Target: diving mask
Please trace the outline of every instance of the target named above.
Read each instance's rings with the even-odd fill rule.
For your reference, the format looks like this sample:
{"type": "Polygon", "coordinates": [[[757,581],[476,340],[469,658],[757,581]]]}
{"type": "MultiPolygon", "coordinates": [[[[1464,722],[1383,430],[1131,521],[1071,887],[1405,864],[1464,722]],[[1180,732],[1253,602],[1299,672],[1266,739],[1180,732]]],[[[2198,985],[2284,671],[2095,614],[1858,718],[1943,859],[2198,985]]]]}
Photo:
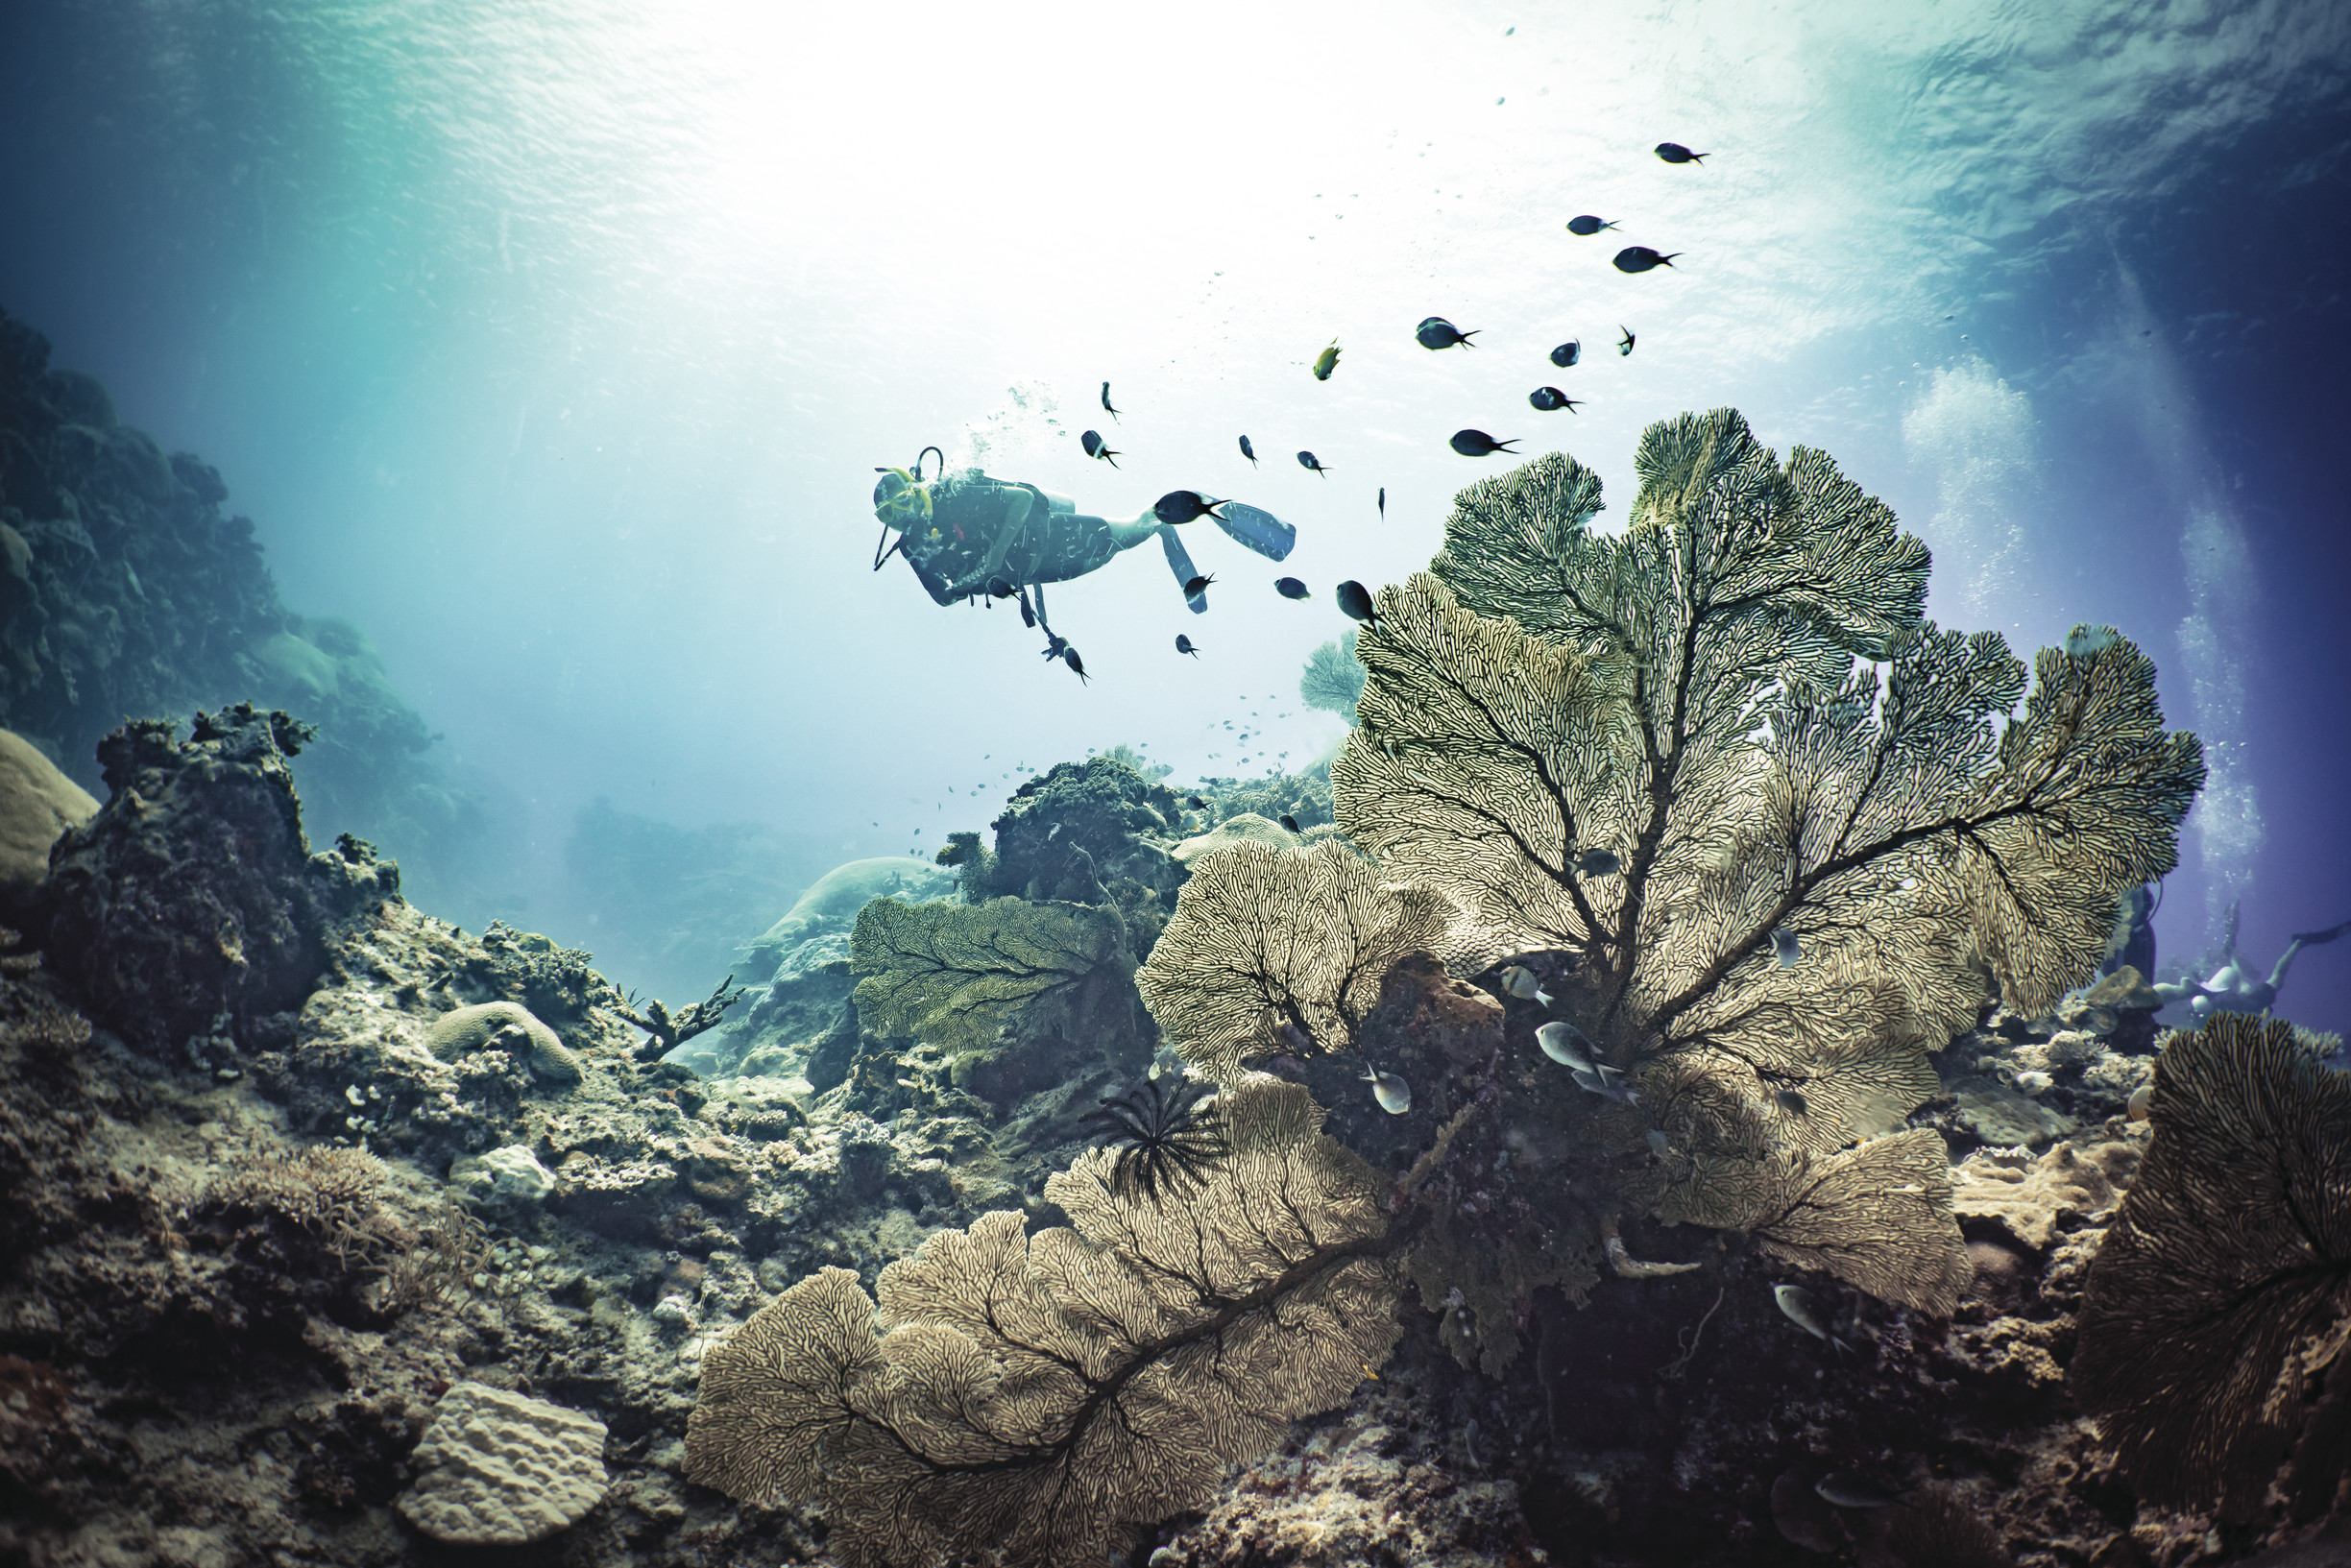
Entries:
{"type": "Polygon", "coordinates": [[[885,526],[903,531],[920,522],[928,521],[933,516],[932,487],[905,469],[889,468],[882,470],[873,493],[874,514],[885,526]]]}

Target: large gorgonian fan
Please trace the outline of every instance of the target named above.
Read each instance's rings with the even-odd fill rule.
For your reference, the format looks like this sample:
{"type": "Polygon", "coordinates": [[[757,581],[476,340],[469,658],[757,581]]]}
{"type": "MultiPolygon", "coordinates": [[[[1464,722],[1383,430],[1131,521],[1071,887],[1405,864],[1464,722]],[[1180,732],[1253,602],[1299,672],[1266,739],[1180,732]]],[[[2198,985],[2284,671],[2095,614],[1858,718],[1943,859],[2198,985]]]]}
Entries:
{"type": "MultiPolygon", "coordinates": [[[[2022,715],[2027,672],[1996,634],[1940,634],[1921,622],[1927,552],[1819,452],[1801,449],[1781,466],[1733,411],[1654,425],[1637,456],[1642,487],[1624,535],[1592,533],[1599,481],[1558,453],[1463,493],[1432,571],[1381,592],[1378,622],[1358,640],[1370,678],[1333,777],[1338,823],[1393,883],[1436,892],[1463,912],[1449,937],[1458,973],[1523,953],[1563,951],[1576,968],[1566,1014],[1639,1082],[1652,1122],[1718,1175],[1664,1210],[1708,1223],[1754,1223],[1745,1199],[1714,1218],[1703,1191],[1752,1193],[1775,1161],[1830,1154],[1865,1133],[1889,1130],[1937,1088],[1925,1054],[1972,1023],[1991,982],[2018,1009],[2042,1011],[2099,957],[2119,895],[2174,863],[2176,828],[2203,774],[2195,738],[2163,732],[2149,662],[2123,640],[2082,656],[2044,651],[2022,715]],[[1722,1180],[1725,1161],[1757,1168],[1756,1181],[1722,1180]]],[[[1857,1282],[1918,1305],[1945,1305],[1946,1289],[1872,1275],[1857,1282]]]]}
{"type": "Polygon", "coordinates": [[[909,1568],[953,1559],[1083,1568],[1131,1553],[1139,1526],[1208,1504],[1229,1463],[1270,1449],[1293,1420],[1339,1406],[1396,1340],[1395,1291],[1382,1259],[1391,1182],[1321,1131],[1321,1113],[1302,1088],[1258,1079],[1228,1098],[1229,1151],[1180,1202],[1155,1202],[1111,1179],[1112,1153],[1091,1150],[1044,1188],[1071,1222],[1029,1234],[1021,1210],[990,1212],[964,1228],[939,1231],[882,1271],[872,1297],[850,1270],[830,1266],[789,1288],[707,1353],[685,1442],[688,1476],[763,1508],[821,1498],[835,1556],[854,1568],[909,1568]]]}
{"type": "Polygon", "coordinates": [[[1327,838],[1304,848],[1279,848],[1245,839],[1198,857],[1177,906],[1135,982],[1170,1046],[1204,1075],[1225,1085],[1242,1079],[1249,1058],[1284,1050],[1305,1055],[1351,1049],[1357,1028],[1378,1003],[1382,980],[1396,962],[1418,952],[1445,954],[1447,927],[1457,912],[1426,890],[1384,887],[1377,867],[1342,842],[1327,838]]]}

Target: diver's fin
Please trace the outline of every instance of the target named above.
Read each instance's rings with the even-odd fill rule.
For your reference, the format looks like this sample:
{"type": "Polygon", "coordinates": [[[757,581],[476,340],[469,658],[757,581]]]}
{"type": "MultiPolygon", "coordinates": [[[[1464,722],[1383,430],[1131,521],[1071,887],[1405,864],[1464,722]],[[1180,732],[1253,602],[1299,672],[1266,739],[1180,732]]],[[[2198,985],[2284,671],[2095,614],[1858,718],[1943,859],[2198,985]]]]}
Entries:
{"type": "MultiPolygon", "coordinates": [[[[1193,580],[1199,574],[1176,528],[1162,523],[1157,529],[1167,560],[1179,588],[1193,580]]],[[[1194,614],[1204,614],[1206,609],[1204,592],[1185,601],[1194,614]]]]}
{"type": "Polygon", "coordinates": [[[1296,528],[1265,511],[1234,501],[1223,503],[1223,515],[1213,519],[1227,536],[1252,551],[1276,562],[1283,561],[1296,545],[1296,528]]]}

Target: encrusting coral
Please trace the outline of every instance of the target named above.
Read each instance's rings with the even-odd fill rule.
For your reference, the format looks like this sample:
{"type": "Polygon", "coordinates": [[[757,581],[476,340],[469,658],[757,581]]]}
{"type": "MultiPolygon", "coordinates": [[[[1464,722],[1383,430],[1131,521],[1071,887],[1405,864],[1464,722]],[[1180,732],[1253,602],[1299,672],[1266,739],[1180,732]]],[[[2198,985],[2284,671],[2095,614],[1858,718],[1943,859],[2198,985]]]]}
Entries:
{"type": "Polygon", "coordinates": [[[2157,1059],[2150,1116],[2154,1136],[2089,1272],[2070,1382],[2140,1492],[2158,1503],[2253,1516],[2282,1467],[2292,1461],[2284,1488],[2298,1520],[2309,1521],[2333,1505],[2351,1457],[2351,1375],[2341,1352],[2351,1340],[2351,1200],[2341,1170],[2351,1141],[2351,1080],[2313,1059],[2285,1022],[2221,1013],[2192,1034],[2174,1035],[2157,1059]]]}
{"type": "MultiPolygon", "coordinates": [[[[1402,1280],[1449,1315],[1446,1348],[1494,1374],[1511,1364],[1538,1285],[1583,1301],[1604,1263],[1630,1279],[1674,1271],[1633,1257],[1625,1222],[1651,1218],[1749,1233],[1764,1250],[1903,1306],[1947,1315],[1970,1276],[1939,1135],[1900,1128],[1939,1085],[1927,1059],[1999,994],[2014,1009],[2041,1013],[2104,954],[2118,898],[2172,865],[2177,825],[2203,776],[2194,737],[2163,732],[2149,661],[2121,639],[2081,655],[2046,650],[2030,673],[1996,634],[1944,634],[1922,622],[1927,552],[1814,450],[1781,464],[1726,409],[1651,427],[1630,529],[1597,535],[1598,479],[1558,453],[1464,492],[1432,571],[1383,591],[1356,650],[1369,676],[1332,781],[1338,833],[1298,849],[1245,840],[1203,853],[1135,983],[1170,1045],[1234,1107],[1236,1161],[1197,1194],[1154,1205],[1111,1192],[1098,1149],[1047,1184],[1078,1228],[1022,1241],[1022,1215],[993,1214],[884,1273],[879,1329],[854,1278],[836,1269],[799,1284],[707,1362],[690,1459],[696,1480],[758,1500],[824,1495],[852,1562],[910,1563],[986,1541],[1024,1560],[1094,1560],[1134,1522],[1186,1508],[1216,1462],[1254,1453],[1280,1420],[1332,1404],[1386,1352],[1402,1280]],[[1334,1100],[1330,1129],[1241,1158],[1243,1108],[1277,1092],[1260,1063],[1331,1093],[1358,1075],[1336,1056],[1367,1062],[1410,1091],[1334,1100]],[[1165,1350],[1248,1300],[1265,1312],[1261,1335],[1224,1323],[1220,1358],[1161,1376],[1165,1350]],[[1328,1267],[1334,1294],[1321,1338],[1292,1339],[1291,1283],[1328,1267]],[[1339,1176],[1341,1147],[1373,1145],[1400,1181],[1339,1176]],[[1249,1267],[1196,1281],[1199,1249],[1245,1248],[1249,1267]],[[1454,995],[1464,980],[1501,974],[1502,1005],[1454,995]],[[1535,1049],[1538,1022],[1573,1027],[1535,1049]]],[[[908,983],[907,1015],[949,1006],[958,978],[908,983]]],[[[1285,1122],[1317,1127],[1322,1114],[1295,1083],[1285,1122]]]]}

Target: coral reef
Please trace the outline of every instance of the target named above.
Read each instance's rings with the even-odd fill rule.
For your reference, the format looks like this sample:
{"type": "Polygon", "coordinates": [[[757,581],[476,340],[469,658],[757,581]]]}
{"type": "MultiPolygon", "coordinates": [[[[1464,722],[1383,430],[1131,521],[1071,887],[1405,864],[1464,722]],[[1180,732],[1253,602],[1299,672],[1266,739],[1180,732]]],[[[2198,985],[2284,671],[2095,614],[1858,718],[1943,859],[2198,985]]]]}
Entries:
{"type": "MultiPolygon", "coordinates": [[[[587,1566],[1126,1559],[1166,1568],[1363,1561],[1968,1564],[2180,1568],[2292,1545],[2339,1474],[2333,1264],[2283,1283],[2322,1308],[2247,1378],[2291,1394],[2242,1448],[2286,1480],[2273,1501],[2220,1517],[2174,1506],[2068,1396],[2068,1381],[2165,1329],[2129,1252],[2245,1260],[2244,1282],[2274,1278],[2272,1178],[2322,1224],[2337,1130],[2322,1039],[2268,1028],[2253,1073],[2176,1041],[2150,1059],[2143,983],[2110,957],[2118,898],[2163,863],[2195,759],[2154,714],[2145,662],[2124,642],[2040,660],[2031,695],[1996,743],[1990,723],[2027,685],[1995,639],[1946,637],[1916,621],[1923,559],[1815,455],[1779,465],[1721,415],[1653,431],[1631,532],[1587,535],[1597,488],[1557,457],[1466,493],[1436,572],[1384,592],[1357,734],[1334,769],[1206,788],[1190,808],[1115,755],[1042,775],[956,865],[851,869],[763,939],[744,1008],[689,1039],[556,937],[497,926],[475,937],[417,910],[365,843],[305,858],[279,731],[264,712],[124,738],[163,759],[103,810],[113,864],[167,864],[219,839],[221,813],[276,835],[225,883],[238,931],[300,933],[282,991],[213,1007],[172,1051],[82,976],[125,964],[135,922],[0,964],[0,1558],[29,1563],[429,1562],[490,1551],[587,1566]],[[1830,1508],[1814,1483],[1859,1471],[1908,1500],[1869,1514],[1830,1508]],[[2214,1226],[2155,1222],[2218,1179],[2214,1226]],[[1809,1290],[1817,1336],[1774,1304],[1794,1276],[1809,1290]],[[2153,1122],[2123,1114],[2152,1073],[2153,1122]]],[[[235,967],[182,958],[185,991],[243,995],[235,967]]]]}
{"type": "MultiPolygon", "coordinates": [[[[1943,635],[1921,623],[1926,553],[1816,452],[1779,465],[1729,412],[1655,426],[1643,442],[1635,527],[1619,540],[1587,534],[1598,482],[1557,455],[1464,494],[1434,572],[1387,591],[1358,648],[1370,678],[1332,780],[1340,839],[1289,850],[1247,838],[1187,857],[1192,875],[1137,983],[1180,1059],[1245,1103],[1282,1074],[1335,1107],[1337,1057],[1357,1056],[1383,1084],[1377,1118],[1357,1095],[1329,1123],[1339,1146],[1372,1148],[1398,1173],[1352,1316],[1386,1323],[1402,1278],[1414,1280],[1448,1356],[1499,1374],[1539,1321],[1538,1384],[1574,1308],[1603,1314],[1598,1266],[1649,1292],[1726,1275],[1661,1376],[1686,1377],[1733,1278],[1773,1258],[1841,1280],[1840,1321],[1874,1298],[1896,1316],[1878,1362],[1940,1355],[1909,1323],[1955,1312],[1976,1272],[1954,1218],[1945,1140],[1904,1120],[1943,1093],[1927,1052],[1975,1024],[1991,996],[2037,1016],[2104,956],[2120,896],[2169,868],[2178,821],[2202,776],[2194,739],[2162,732],[2147,662],[2120,639],[2089,654],[2044,653],[2032,681],[1997,637],[1943,635]],[[1644,1216],[1745,1239],[1684,1264],[1650,1264],[1662,1234],[1644,1216]],[[1542,1053],[1582,1064],[1569,1078],[1525,1049],[1542,1019],[1572,1028],[1542,1053]],[[1462,980],[1493,975],[1504,1001],[1472,1000],[1462,980]]],[[[1088,1438],[1086,1379],[1113,1403],[1127,1382],[1094,1366],[1100,1347],[1042,1324],[1101,1321],[1133,1292],[1038,1268],[1007,1214],[909,1266],[955,1303],[953,1328],[866,1298],[846,1277],[820,1275],[788,1291],[750,1345],[708,1363],[697,1474],[751,1499],[821,1494],[849,1518],[851,1560],[911,1564],[1017,1527],[1030,1556],[1098,1553],[1151,1510],[1121,1491],[1153,1471],[1131,1457],[1108,1478],[1055,1472],[1088,1438]],[[1077,1413],[1019,1401],[1072,1375],[1077,1413]],[[1054,1508],[1028,1507],[1040,1473],[1054,1481],[1054,1508]]],[[[1120,1201],[1077,1179],[1099,1150],[1046,1185],[1062,1206],[1120,1201]]],[[[1247,1417],[1205,1390],[1202,1409],[1152,1413],[1220,1426],[1247,1417]]],[[[2027,1254],[1998,1246],[1996,1288],[2015,1295],[2027,1254]]],[[[1211,1201],[1135,1203],[1172,1225],[1211,1201]]],[[[1675,1456],[1677,1486],[1720,1460],[1675,1456]]],[[[1575,1430],[1547,1391],[1554,1444],[1575,1430]]],[[[1152,1334],[1129,1327],[1115,1339],[1132,1355],[1152,1334]]],[[[1753,1338],[1752,1306],[1720,1331],[1753,1338]]],[[[1168,1431],[1137,1420],[1121,1440],[1168,1431]]]]}
{"type": "Polygon", "coordinates": [[[1135,1526],[1208,1502],[1225,1460],[1260,1451],[1294,1418],[1336,1406],[1393,1345],[1396,1330],[1378,1265],[1367,1256],[1385,1229],[1385,1182],[1320,1131],[1311,1099],[1294,1085],[1262,1084],[1228,1101],[1231,1153],[1185,1205],[1161,1205],[1117,1192],[1105,1153],[1089,1154],[1047,1185],[1072,1222],[1026,1237],[1018,1211],[989,1213],[965,1231],[943,1231],[881,1273],[876,1305],[847,1270],[830,1269],[793,1286],[703,1361],[702,1394],[688,1434],[689,1476],[751,1502],[823,1497],[836,1548],[851,1564],[919,1563],[984,1551],[1009,1561],[1088,1568],[1131,1542],[1135,1526]]]}

